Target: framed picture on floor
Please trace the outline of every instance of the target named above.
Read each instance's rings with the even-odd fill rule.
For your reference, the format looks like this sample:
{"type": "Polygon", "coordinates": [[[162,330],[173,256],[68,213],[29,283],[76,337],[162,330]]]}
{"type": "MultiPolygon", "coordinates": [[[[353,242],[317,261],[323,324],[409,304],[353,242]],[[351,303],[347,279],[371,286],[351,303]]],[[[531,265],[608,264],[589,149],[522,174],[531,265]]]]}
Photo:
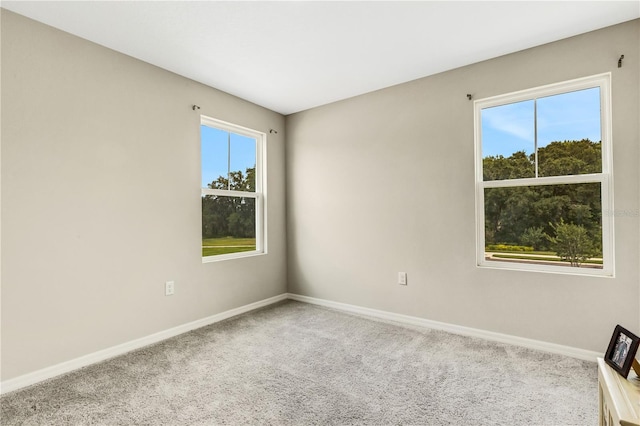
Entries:
{"type": "Polygon", "coordinates": [[[604,358],[605,362],[621,375],[626,378],[635,359],[635,355],[638,349],[640,342],[640,338],[619,325],[617,325],[614,330],[611,340],[604,358]]]}

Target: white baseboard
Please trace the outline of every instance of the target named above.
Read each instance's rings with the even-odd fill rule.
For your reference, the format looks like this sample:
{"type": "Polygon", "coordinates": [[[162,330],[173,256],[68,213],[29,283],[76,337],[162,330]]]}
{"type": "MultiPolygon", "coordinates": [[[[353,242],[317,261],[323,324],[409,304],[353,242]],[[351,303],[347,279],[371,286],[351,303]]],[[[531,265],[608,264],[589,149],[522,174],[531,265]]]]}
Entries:
{"type": "Polygon", "coordinates": [[[287,299],[287,293],[249,304],[198,320],[143,337],[135,340],[118,345],[83,356],[49,367],[11,379],[4,381],[0,383],[0,395],[61,375],[126,353],[167,339],[189,331],[209,325],[229,318],[250,311],[287,299]]]}
{"type": "Polygon", "coordinates": [[[20,389],[43,381],[132,351],[161,341],[198,328],[202,327],[284,300],[289,299],[390,321],[440,330],[456,334],[480,338],[539,350],[595,362],[596,358],[602,356],[600,353],[551,343],[492,332],[445,323],[353,305],[289,293],[276,296],[230,310],[208,317],[102,350],[71,360],[5,381],[0,382],[0,395],[20,389]]]}
{"type": "Polygon", "coordinates": [[[597,357],[602,357],[602,353],[552,343],[530,339],[472,328],[429,320],[417,317],[399,314],[332,301],[289,293],[287,298],[298,301],[333,308],[339,310],[396,322],[449,332],[455,334],[473,337],[529,348],[551,353],[563,355],[583,360],[596,362],[597,357]]]}

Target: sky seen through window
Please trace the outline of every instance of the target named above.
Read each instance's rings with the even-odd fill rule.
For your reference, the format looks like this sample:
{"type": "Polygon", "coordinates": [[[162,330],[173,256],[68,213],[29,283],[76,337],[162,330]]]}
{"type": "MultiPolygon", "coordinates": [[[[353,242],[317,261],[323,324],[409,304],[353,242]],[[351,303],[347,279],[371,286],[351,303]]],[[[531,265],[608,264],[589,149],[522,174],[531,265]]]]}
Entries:
{"type": "Polygon", "coordinates": [[[482,157],[499,156],[509,157],[517,151],[523,151],[528,155],[533,154],[535,149],[535,110],[537,106],[537,125],[538,147],[544,147],[554,141],[577,140],[588,139],[595,143],[601,141],[600,108],[600,87],[571,92],[503,105],[483,109],[481,113],[482,137],[482,157]]]}
{"type": "Polygon", "coordinates": [[[253,138],[210,127],[205,125],[201,125],[201,163],[202,187],[207,188],[210,183],[221,176],[227,178],[229,172],[240,171],[246,176],[246,169],[255,167],[256,163],[256,140],[253,138]]]}

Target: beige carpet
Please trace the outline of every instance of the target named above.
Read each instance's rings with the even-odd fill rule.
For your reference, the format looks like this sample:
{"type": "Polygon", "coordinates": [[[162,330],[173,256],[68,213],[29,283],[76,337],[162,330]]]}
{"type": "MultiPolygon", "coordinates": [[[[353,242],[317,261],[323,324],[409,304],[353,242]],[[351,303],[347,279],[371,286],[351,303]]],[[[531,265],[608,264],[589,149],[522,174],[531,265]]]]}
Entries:
{"type": "Polygon", "coordinates": [[[597,425],[597,364],[542,352],[424,329],[404,327],[293,301],[287,301],[206,327],[128,354],[4,396],[0,400],[1,425],[413,425],[597,425]]]}

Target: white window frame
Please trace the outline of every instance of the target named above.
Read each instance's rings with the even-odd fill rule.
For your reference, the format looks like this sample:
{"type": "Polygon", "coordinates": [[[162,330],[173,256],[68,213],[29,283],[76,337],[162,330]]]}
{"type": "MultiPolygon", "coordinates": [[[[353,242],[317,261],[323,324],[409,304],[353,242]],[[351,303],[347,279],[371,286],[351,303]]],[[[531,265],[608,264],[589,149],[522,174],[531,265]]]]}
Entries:
{"type": "MultiPolygon", "coordinates": [[[[255,199],[256,219],[256,250],[208,256],[202,256],[202,263],[216,262],[233,259],[250,257],[267,253],[266,205],[266,133],[260,132],[252,129],[227,122],[203,115],[201,115],[200,124],[206,126],[252,138],[256,140],[256,151],[255,192],[242,191],[219,189],[213,189],[206,187],[201,187],[201,197],[205,195],[252,198],[255,199]]],[[[202,159],[200,159],[200,169],[202,166],[202,159]]],[[[200,147],[200,152],[202,156],[202,150],[200,147]]],[[[202,176],[202,169],[199,174],[202,176]]],[[[199,143],[202,144],[201,137],[199,143]]]]}
{"type": "Polygon", "coordinates": [[[532,271],[564,274],[614,277],[614,236],[612,142],[611,79],[611,72],[596,75],[477,100],[474,101],[475,168],[476,194],[476,232],[477,236],[476,261],[478,267],[497,269],[532,271]],[[601,173],[591,174],[484,181],[483,174],[481,109],[591,88],[600,87],[601,117],[601,133],[602,169],[601,173]],[[493,260],[489,261],[485,260],[485,244],[484,191],[488,188],[572,184],[576,183],[601,183],[601,189],[603,268],[578,268],[565,266],[543,265],[493,260]]]}

